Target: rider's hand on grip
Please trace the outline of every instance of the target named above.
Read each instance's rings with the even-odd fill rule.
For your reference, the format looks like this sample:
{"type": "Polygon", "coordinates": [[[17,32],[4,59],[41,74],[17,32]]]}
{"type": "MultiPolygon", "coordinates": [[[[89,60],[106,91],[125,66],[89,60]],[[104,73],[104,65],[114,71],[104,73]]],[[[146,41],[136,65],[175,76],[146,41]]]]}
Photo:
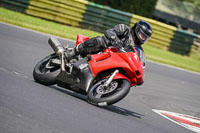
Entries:
{"type": "Polygon", "coordinates": [[[111,42],[113,46],[120,48],[122,48],[122,44],[121,40],[117,37],[115,36],[111,36],[111,42]]]}

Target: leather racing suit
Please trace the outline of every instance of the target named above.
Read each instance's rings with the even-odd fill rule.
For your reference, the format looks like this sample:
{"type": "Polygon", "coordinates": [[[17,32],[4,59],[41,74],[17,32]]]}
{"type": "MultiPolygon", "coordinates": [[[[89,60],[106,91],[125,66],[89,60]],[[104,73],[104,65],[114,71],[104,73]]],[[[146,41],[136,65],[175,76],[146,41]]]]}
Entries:
{"type": "Polygon", "coordinates": [[[145,56],[143,50],[140,43],[136,40],[134,35],[131,34],[131,28],[128,26],[124,24],[119,24],[108,30],[107,29],[104,35],[105,36],[100,37],[100,36],[92,38],[78,45],[78,47],[76,47],[76,54],[90,54],[97,53],[104,50],[105,49],[110,46],[116,46],[116,44],[120,45],[124,48],[129,51],[133,47],[137,50],[141,61],[144,63],[144,67],[146,63],[146,61],[145,56]]]}

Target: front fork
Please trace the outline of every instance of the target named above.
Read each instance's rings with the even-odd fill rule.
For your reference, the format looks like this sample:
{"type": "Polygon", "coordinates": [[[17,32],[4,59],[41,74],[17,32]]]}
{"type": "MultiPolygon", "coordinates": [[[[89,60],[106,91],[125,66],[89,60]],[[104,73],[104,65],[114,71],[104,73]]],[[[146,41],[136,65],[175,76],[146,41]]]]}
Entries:
{"type": "Polygon", "coordinates": [[[115,70],[113,73],[103,85],[106,89],[107,88],[113,80],[114,76],[119,72],[119,70],[115,70]]]}

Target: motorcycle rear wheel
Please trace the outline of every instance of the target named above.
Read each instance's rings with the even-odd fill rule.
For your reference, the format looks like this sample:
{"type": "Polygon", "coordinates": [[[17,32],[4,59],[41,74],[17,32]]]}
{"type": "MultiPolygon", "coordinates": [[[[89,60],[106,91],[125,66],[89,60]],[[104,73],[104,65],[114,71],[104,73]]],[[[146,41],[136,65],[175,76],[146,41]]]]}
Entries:
{"type": "Polygon", "coordinates": [[[95,105],[100,106],[105,106],[113,104],[121,100],[127,95],[130,90],[131,85],[130,85],[129,81],[128,81],[124,79],[120,79],[116,80],[113,80],[110,85],[106,88],[102,88],[103,84],[106,81],[104,80],[103,80],[97,83],[92,87],[91,88],[88,93],[88,102],[95,105]]]}
{"type": "Polygon", "coordinates": [[[57,57],[55,53],[53,54],[52,54],[46,57],[37,63],[34,69],[33,73],[33,77],[35,81],[41,84],[46,85],[52,85],[56,83],[55,78],[56,80],[56,78],[60,72],[60,67],[56,66],[51,66],[50,61],[52,59],[58,58],[57,57]]]}

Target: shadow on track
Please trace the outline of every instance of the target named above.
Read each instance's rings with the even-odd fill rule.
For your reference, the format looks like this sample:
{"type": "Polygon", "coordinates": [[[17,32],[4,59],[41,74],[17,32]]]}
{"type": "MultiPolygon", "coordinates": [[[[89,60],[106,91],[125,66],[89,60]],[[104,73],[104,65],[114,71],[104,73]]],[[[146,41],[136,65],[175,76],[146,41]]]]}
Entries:
{"type": "Polygon", "coordinates": [[[141,118],[145,116],[139,113],[134,112],[120,107],[114,105],[110,105],[110,106],[103,107],[103,109],[116,113],[122,115],[126,116],[130,116],[138,118],[141,118]]]}
{"type": "MultiPolygon", "coordinates": [[[[144,115],[139,113],[128,110],[114,105],[109,105],[111,106],[101,107],[97,107],[108,111],[114,112],[112,113],[116,113],[124,116],[131,116],[136,118],[140,118],[144,117],[144,115]]],[[[82,100],[87,101],[87,96],[85,95],[80,94],[66,89],[60,88],[62,87],[54,86],[50,86],[50,88],[52,88],[64,93],[77,98],[82,100]]]]}

